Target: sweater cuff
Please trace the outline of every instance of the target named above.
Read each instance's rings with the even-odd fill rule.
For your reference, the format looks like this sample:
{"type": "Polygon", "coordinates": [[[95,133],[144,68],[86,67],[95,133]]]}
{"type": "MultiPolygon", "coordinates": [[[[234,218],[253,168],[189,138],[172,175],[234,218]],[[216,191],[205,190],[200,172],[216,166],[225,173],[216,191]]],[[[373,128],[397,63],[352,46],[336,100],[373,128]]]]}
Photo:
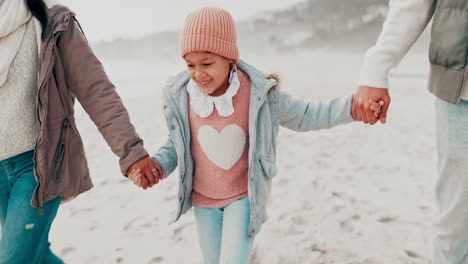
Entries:
{"type": "Polygon", "coordinates": [[[120,158],[120,164],[121,172],[123,176],[127,177],[127,170],[137,161],[149,155],[141,144],[138,146],[134,147],[131,151],[124,159],[120,158]]]}
{"type": "Polygon", "coordinates": [[[163,179],[166,178],[167,174],[167,172],[166,174],[163,166],[162,166],[160,161],[154,156],[150,157],[156,162],[157,166],[156,168],[160,174],[161,174],[163,179]]]}
{"type": "Polygon", "coordinates": [[[388,77],[390,69],[391,69],[383,58],[379,59],[377,55],[373,55],[371,49],[366,55],[364,59],[363,65],[361,70],[358,85],[361,86],[366,86],[378,88],[389,88],[389,79],[388,77]]]}
{"type": "Polygon", "coordinates": [[[154,161],[156,162],[155,166],[157,170],[160,175],[160,178],[161,180],[164,179],[164,173],[161,166],[158,162],[154,161]]]}

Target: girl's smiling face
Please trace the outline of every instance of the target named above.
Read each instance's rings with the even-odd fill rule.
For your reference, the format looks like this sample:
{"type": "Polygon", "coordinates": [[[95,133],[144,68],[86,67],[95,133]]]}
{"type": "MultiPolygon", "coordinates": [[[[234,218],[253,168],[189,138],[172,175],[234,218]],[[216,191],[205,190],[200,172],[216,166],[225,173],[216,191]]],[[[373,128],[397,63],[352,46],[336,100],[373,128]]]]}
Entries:
{"type": "Polygon", "coordinates": [[[202,91],[206,94],[213,96],[219,96],[225,93],[229,86],[229,78],[231,67],[231,65],[234,61],[212,53],[206,52],[192,52],[184,55],[184,60],[186,61],[191,79],[196,82],[202,91]]]}

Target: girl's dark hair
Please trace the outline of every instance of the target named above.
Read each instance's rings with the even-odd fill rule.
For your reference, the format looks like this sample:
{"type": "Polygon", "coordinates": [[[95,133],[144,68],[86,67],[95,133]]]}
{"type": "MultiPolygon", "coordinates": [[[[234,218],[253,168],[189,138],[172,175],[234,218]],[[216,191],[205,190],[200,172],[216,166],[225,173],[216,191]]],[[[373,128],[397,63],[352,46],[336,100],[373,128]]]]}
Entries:
{"type": "Polygon", "coordinates": [[[45,35],[45,33],[48,23],[48,19],[47,8],[43,0],[25,0],[28,8],[32,14],[36,19],[38,19],[41,24],[42,30],[42,37],[46,36],[45,35]]]}

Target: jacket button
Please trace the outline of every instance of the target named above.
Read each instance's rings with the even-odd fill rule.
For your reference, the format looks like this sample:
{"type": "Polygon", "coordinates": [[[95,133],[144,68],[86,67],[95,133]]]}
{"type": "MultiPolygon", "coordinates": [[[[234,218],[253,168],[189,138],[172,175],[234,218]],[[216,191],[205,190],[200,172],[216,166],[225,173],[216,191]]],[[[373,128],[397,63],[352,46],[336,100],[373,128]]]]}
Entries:
{"type": "Polygon", "coordinates": [[[179,201],[182,201],[182,196],[179,196],[179,201]]]}
{"type": "Polygon", "coordinates": [[[254,181],[253,177],[249,179],[251,180],[249,181],[253,182],[254,181]]]}
{"type": "Polygon", "coordinates": [[[171,125],[171,130],[175,130],[176,129],[175,125],[171,125]]]}
{"type": "Polygon", "coordinates": [[[167,105],[164,105],[163,109],[165,110],[169,107],[167,105]]]}

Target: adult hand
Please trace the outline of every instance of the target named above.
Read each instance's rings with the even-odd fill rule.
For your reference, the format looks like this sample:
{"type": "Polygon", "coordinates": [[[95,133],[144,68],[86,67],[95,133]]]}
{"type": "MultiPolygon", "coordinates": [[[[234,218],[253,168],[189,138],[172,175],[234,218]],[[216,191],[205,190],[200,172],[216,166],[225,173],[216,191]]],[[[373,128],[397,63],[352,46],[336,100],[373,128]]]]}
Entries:
{"type": "Polygon", "coordinates": [[[133,164],[130,167],[127,171],[127,175],[134,170],[139,170],[143,177],[141,177],[141,187],[144,189],[150,188],[154,185],[158,183],[161,178],[160,174],[158,173],[157,168],[159,167],[158,163],[148,156],[145,157],[137,161],[133,164]]]}
{"type": "MultiPolygon", "coordinates": [[[[142,174],[139,172],[142,172],[138,169],[134,169],[133,171],[132,169],[128,175],[128,178],[133,181],[133,182],[136,186],[141,187],[143,188],[142,183],[142,174]]],[[[158,178],[159,176],[159,172],[155,172],[158,173],[158,178]]]]}
{"type": "Polygon", "coordinates": [[[354,96],[352,108],[352,115],[355,120],[365,122],[363,123],[374,125],[379,119],[382,124],[386,123],[387,112],[391,101],[387,88],[380,88],[365,86],[360,86],[354,96]],[[372,111],[371,106],[373,102],[378,102],[383,101],[382,109],[378,118],[374,116],[374,111],[372,111]]]}

